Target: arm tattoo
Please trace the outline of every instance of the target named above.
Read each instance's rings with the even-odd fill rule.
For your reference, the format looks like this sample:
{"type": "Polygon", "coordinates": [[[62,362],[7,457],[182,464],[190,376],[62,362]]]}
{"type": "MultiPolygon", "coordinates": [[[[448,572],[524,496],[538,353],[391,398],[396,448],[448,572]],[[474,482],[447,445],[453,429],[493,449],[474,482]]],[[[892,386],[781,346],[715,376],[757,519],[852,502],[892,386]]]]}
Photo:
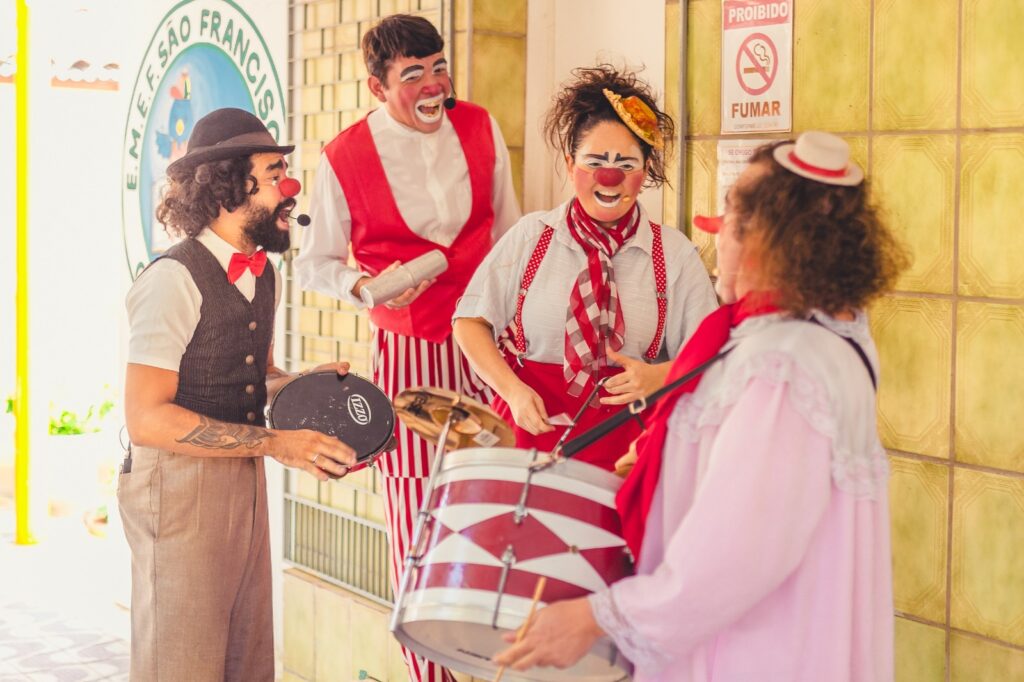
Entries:
{"type": "Polygon", "coordinates": [[[261,427],[220,422],[199,414],[200,424],[182,439],[175,439],[179,443],[187,443],[198,447],[212,449],[235,449],[241,447],[252,449],[261,445],[264,440],[275,437],[269,430],[261,427]]]}

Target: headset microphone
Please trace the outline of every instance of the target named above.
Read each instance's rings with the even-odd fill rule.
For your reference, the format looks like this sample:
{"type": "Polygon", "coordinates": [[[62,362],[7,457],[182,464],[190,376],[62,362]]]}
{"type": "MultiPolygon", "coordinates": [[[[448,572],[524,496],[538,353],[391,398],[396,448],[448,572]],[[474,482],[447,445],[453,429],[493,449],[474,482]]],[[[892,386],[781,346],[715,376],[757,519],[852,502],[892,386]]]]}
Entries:
{"type": "Polygon", "coordinates": [[[456,105],[455,90],[454,83],[450,75],[449,80],[451,87],[450,94],[443,101],[443,105],[445,109],[449,110],[453,109],[456,105]]]}

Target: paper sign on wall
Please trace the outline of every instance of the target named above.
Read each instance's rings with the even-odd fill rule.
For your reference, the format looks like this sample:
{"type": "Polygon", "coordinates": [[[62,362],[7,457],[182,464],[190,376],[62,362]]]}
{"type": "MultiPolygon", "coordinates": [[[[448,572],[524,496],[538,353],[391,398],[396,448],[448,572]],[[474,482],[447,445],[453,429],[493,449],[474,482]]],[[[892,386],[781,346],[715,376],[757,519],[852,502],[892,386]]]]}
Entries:
{"type": "Polygon", "coordinates": [[[731,139],[727,140],[720,140],[717,145],[717,188],[716,215],[721,215],[725,213],[725,197],[729,189],[746,167],[755,150],[762,146],[774,142],[769,139],[754,139],[746,140],[731,139]]]}
{"type": "Polygon", "coordinates": [[[722,0],[722,133],[787,132],[792,129],[792,46],[793,0],[722,0]]]}

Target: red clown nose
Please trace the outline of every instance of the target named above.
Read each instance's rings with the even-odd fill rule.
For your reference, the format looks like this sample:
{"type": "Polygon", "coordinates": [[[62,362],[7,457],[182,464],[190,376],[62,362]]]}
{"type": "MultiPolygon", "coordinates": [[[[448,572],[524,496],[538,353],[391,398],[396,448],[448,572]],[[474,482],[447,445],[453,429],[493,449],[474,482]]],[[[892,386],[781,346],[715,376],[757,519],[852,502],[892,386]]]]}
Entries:
{"type": "Polygon", "coordinates": [[[597,183],[603,186],[612,187],[616,186],[622,183],[625,177],[625,173],[619,169],[613,168],[601,168],[595,171],[594,176],[597,183]]]}
{"type": "Polygon", "coordinates": [[[301,185],[298,180],[288,177],[290,178],[285,178],[278,183],[278,188],[281,194],[286,198],[290,198],[296,196],[301,190],[301,185]]]}

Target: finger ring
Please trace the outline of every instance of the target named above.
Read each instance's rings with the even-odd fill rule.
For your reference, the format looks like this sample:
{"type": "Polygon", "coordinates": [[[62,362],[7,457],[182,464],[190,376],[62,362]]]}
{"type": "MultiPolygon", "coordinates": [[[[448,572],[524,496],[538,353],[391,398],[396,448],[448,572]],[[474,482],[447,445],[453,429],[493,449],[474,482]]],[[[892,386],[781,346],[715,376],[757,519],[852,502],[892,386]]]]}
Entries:
{"type": "Polygon", "coordinates": [[[315,465],[320,455],[318,452],[311,461],[312,464],[315,465]]]}

